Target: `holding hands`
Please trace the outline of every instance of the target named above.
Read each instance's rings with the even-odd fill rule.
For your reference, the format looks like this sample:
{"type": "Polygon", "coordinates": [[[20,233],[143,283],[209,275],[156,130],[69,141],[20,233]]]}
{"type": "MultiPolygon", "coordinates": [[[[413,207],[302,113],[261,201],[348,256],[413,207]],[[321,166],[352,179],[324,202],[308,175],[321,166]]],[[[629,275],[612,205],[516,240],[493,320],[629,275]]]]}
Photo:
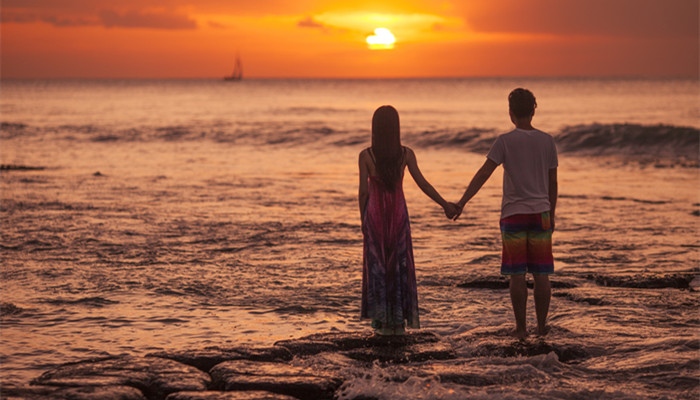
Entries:
{"type": "Polygon", "coordinates": [[[455,220],[461,215],[462,211],[462,207],[455,203],[447,202],[443,207],[445,214],[448,219],[455,220]]]}

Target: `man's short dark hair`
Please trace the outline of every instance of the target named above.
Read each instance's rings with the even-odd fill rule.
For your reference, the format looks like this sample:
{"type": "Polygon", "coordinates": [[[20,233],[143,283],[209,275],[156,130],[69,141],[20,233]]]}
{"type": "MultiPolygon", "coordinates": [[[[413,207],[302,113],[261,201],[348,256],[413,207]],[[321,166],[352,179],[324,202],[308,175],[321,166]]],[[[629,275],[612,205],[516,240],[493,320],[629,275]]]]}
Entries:
{"type": "Polygon", "coordinates": [[[522,118],[531,116],[537,106],[535,96],[529,90],[521,88],[516,88],[508,96],[510,111],[518,118],[522,118]]]}

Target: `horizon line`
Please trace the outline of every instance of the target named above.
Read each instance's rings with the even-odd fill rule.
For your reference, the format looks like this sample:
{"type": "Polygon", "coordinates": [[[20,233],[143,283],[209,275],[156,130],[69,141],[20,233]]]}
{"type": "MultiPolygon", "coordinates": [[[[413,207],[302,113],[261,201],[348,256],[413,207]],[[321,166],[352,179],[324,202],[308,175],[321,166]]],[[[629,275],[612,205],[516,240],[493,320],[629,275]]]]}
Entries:
{"type": "MultiPolygon", "coordinates": [[[[422,76],[388,76],[366,77],[350,77],[346,76],[330,77],[298,76],[262,76],[244,77],[242,81],[251,80],[424,80],[477,79],[689,79],[700,80],[700,73],[696,75],[670,74],[666,75],[660,74],[622,74],[568,75],[564,74],[560,75],[488,75],[422,76]]],[[[44,76],[28,77],[12,77],[0,76],[0,81],[9,80],[223,80],[225,76],[177,77],[166,77],[108,76],[100,77],[72,76],[48,77],[44,76]]]]}

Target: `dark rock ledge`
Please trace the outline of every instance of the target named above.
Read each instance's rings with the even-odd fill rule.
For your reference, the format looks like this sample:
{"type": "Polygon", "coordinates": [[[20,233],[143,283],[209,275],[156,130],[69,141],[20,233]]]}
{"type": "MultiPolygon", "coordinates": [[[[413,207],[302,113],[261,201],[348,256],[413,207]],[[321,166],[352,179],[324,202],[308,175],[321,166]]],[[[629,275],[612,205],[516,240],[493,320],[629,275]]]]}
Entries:
{"type": "MultiPolygon", "coordinates": [[[[594,281],[598,286],[611,287],[639,288],[640,289],[659,289],[668,288],[689,289],[693,290],[694,286],[693,281],[697,281],[700,275],[694,272],[663,275],[648,274],[626,275],[587,274],[578,277],[588,280],[594,281]]],[[[472,289],[508,289],[509,285],[508,279],[504,276],[486,275],[488,276],[475,276],[469,277],[461,283],[457,284],[457,287],[472,289]]],[[[566,280],[560,277],[550,281],[552,289],[571,289],[579,286],[578,282],[566,280]]],[[[527,281],[528,288],[533,288],[533,283],[531,279],[527,281]]]]}
{"type": "MultiPolygon", "coordinates": [[[[488,275],[486,276],[474,276],[467,278],[464,282],[457,284],[457,287],[476,289],[509,289],[509,280],[505,276],[499,275],[488,275]]],[[[557,280],[551,280],[550,283],[552,288],[563,288],[568,289],[578,287],[575,283],[567,281],[557,280]]],[[[528,278],[527,287],[532,289],[534,284],[532,280],[528,278]]]]}
{"type": "Polygon", "coordinates": [[[655,289],[670,288],[687,289],[692,288],[690,284],[697,275],[694,273],[680,273],[661,276],[640,274],[632,276],[620,276],[596,274],[590,274],[586,276],[587,279],[594,280],[599,286],[614,287],[636,288],[643,289],[655,289]]]}
{"type": "Polygon", "coordinates": [[[46,167],[36,166],[27,166],[21,165],[7,164],[3,164],[1,165],[0,166],[0,171],[29,171],[42,170],[46,169],[46,167]]]}
{"type": "MultiPolygon", "coordinates": [[[[404,380],[417,371],[432,371],[441,379],[466,385],[483,385],[489,382],[474,381],[473,372],[440,366],[440,362],[459,362],[466,354],[459,356],[451,344],[431,332],[419,331],[400,337],[378,337],[368,332],[320,333],[296,339],[279,341],[270,347],[208,347],[200,349],[153,353],[146,356],[128,356],[93,359],[63,365],[46,372],[24,387],[2,387],[2,399],[142,400],[146,399],[165,400],[321,400],[335,398],[344,381],[356,377],[377,363],[398,368],[402,372],[391,379],[404,380]]],[[[516,342],[494,332],[463,339],[465,343],[473,342],[473,356],[510,356],[514,354],[529,356],[552,352],[561,357],[567,352],[569,360],[585,358],[585,349],[578,349],[581,354],[558,344],[545,345],[541,343],[516,342]]]]}
{"type": "Polygon", "coordinates": [[[98,399],[102,400],[161,399],[173,400],[256,399],[284,400],[289,399],[332,399],[336,391],[350,374],[342,366],[319,368],[296,365],[300,363],[314,366],[314,361],[308,359],[329,353],[341,356],[357,367],[368,366],[373,362],[400,363],[455,358],[455,353],[451,346],[430,332],[417,332],[401,337],[377,337],[367,332],[321,333],[297,339],[280,341],[271,347],[255,348],[241,346],[232,348],[216,347],[149,354],[144,357],[130,356],[93,359],[63,365],[46,372],[25,387],[2,387],[2,399],[98,399]]]}

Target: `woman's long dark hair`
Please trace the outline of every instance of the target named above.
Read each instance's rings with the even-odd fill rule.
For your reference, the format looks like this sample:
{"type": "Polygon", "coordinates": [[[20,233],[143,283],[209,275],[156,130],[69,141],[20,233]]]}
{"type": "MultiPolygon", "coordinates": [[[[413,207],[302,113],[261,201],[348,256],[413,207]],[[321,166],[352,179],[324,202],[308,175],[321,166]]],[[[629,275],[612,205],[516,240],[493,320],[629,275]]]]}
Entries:
{"type": "Polygon", "coordinates": [[[399,116],[397,110],[391,106],[382,106],[375,111],[372,121],[372,151],[375,157],[377,173],[387,189],[393,191],[401,179],[401,168],[403,160],[403,153],[400,138],[400,129],[399,116]]]}

